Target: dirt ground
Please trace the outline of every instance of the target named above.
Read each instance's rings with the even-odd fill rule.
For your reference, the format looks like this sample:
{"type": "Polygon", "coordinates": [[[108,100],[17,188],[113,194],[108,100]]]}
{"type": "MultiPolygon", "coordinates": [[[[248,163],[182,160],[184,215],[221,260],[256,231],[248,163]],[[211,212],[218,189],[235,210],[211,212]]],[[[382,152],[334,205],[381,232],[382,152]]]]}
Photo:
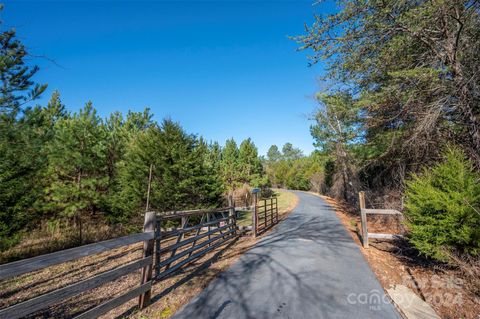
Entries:
{"type": "MultiPolygon", "coordinates": [[[[363,254],[381,283],[384,289],[400,284],[407,286],[431,306],[441,318],[455,319],[459,318],[474,319],[480,319],[480,297],[466,289],[466,282],[458,269],[419,256],[418,252],[404,240],[393,241],[369,239],[369,249],[360,248],[363,254]]],[[[321,196],[334,207],[338,216],[357,244],[361,247],[360,236],[360,216],[346,206],[340,204],[332,198],[321,196]]],[[[373,219],[369,218],[369,232],[392,233],[398,233],[402,231],[397,220],[393,217],[386,217],[373,219]]]]}
{"type": "MultiPolygon", "coordinates": [[[[137,306],[138,302],[136,298],[102,316],[102,318],[137,318],[141,319],[160,318],[169,318],[180,308],[204,289],[210,281],[236,261],[242,254],[256,243],[262,236],[255,239],[248,235],[231,240],[203,257],[191,263],[180,271],[164,280],[154,283],[152,290],[152,300],[149,306],[140,311],[137,306]]],[[[126,264],[140,258],[142,253],[142,242],[96,255],[61,264],[0,282],[0,309],[35,297],[126,264]]],[[[99,304],[109,300],[139,285],[140,281],[140,270],[78,296],[73,297],[45,310],[27,317],[29,318],[71,318],[99,304]]],[[[284,218],[291,212],[298,202],[296,195],[294,199],[279,209],[280,220],[284,218]]]]}

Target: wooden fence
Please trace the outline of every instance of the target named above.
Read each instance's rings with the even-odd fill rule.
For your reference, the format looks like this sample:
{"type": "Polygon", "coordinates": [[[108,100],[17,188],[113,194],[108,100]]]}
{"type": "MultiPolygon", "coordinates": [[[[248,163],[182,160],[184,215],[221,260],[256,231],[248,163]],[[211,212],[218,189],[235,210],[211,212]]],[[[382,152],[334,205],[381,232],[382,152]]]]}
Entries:
{"type": "Polygon", "coordinates": [[[39,296],[13,305],[0,310],[0,318],[10,319],[21,318],[60,303],[64,300],[98,287],[108,282],[116,280],[137,270],[142,269],[140,285],[126,292],[79,315],[74,318],[95,318],[138,296],[140,309],[144,308],[150,301],[151,287],[154,281],[164,279],[188,264],[225,243],[236,236],[236,211],[230,198],[230,206],[224,208],[163,213],[149,212],[145,214],[144,232],[123,237],[61,251],[7,264],[0,265],[0,280],[3,280],[63,263],[141,242],[143,242],[143,257],[138,260],[39,296]],[[173,224],[177,221],[181,221],[180,227],[173,229],[167,229],[161,226],[169,221],[173,224]]]}
{"type": "Polygon", "coordinates": [[[359,193],[359,198],[361,217],[362,239],[362,244],[364,248],[368,248],[369,244],[368,242],[369,238],[380,239],[390,239],[401,238],[404,236],[397,234],[370,233],[368,231],[367,216],[368,214],[396,216],[400,218],[400,222],[403,218],[403,214],[397,210],[389,209],[367,209],[365,202],[365,194],[363,191],[359,193]]]}
{"type": "Polygon", "coordinates": [[[257,201],[255,193],[254,195],[254,201],[252,219],[253,217],[253,233],[254,237],[255,237],[264,232],[278,222],[278,201],[277,197],[271,197],[266,199],[262,199],[257,201]]]}
{"type": "Polygon", "coordinates": [[[208,210],[204,210],[184,211],[157,215],[156,229],[155,270],[155,280],[161,280],[166,278],[172,273],[216,248],[222,245],[227,241],[235,237],[237,233],[236,228],[236,213],[233,205],[228,207],[208,210]],[[172,230],[166,230],[161,226],[165,223],[176,220],[181,222],[179,228],[172,230]]]}
{"type": "Polygon", "coordinates": [[[155,213],[151,212],[145,214],[144,232],[88,245],[78,247],[40,256],[6,264],[0,266],[0,280],[4,280],[12,277],[39,270],[59,264],[140,242],[144,241],[144,249],[143,258],[70,285],[47,293],[0,310],[0,318],[11,319],[20,318],[57,304],[66,299],[80,294],[131,273],[142,268],[142,275],[139,286],[119,296],[89,310],[75,318],[96,318],[102,314],[138,296],[140,309],[144,307],[149,300],[152,282],[151,278],[152,252],[149,248],[153,246],[155,218],[155,213]]]}

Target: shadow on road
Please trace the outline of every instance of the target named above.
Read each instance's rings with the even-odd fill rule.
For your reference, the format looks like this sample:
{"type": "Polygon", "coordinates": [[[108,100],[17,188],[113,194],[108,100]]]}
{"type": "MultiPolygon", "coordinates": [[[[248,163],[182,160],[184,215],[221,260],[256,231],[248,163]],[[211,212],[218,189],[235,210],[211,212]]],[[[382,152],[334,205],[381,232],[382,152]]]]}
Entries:
{"type": "Polygon", "coordinates": [[[312,195],[299,195],[303,198],[293,213],[249,250],[228,270],[219,275],[200,295],[178,312],[174,318],[259,318],[288,317],[319,318],[339,317],[399,318],[389,302],[381,302],[373,305],[352,305],[348,300],[349,294],[373,293],[383,297],[383,291],[351,237],[337,218],[333,209],[319,199],[311,199],[312,195]],[[388,308],[386,312],[382,311],[384,307],[388,308]]]}

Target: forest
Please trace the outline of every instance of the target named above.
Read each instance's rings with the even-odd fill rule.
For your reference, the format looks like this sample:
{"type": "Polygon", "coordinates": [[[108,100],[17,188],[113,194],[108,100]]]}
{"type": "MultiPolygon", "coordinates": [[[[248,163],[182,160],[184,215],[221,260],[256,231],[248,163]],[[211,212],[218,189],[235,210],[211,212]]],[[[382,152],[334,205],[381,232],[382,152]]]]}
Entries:
{"type": "Polygon", "coordinates": [[[107,118],[101,118],[90,101],[83,108],[71,113],[62,102],[59,92],[54,92],[47,105],[28,106],[45,91],[47,85],[35,83],[33,78],[40,68],[27,64],[29,54],[13,29],[1,31],[0,68],[2,84],[0,99],[0,250],[4,251],[17,244],[23,239],[49,238],[53,243],[43,248],[47,251],[81,244],[137,230],[141,223],[136,223],[141,213],[148,209],[163,211],[215,207],[224,204],[226,194],[247,185],[251,187],[267,187],[268,183],[256,146],[250,138],[238,144],[232,139],[227,140],[222,148],[218,142],[208,142],[201,137],[187,132],[175,121],[166,119],[159,123],[152,120],[153,115],[148,108],[141,112],[113,113],[107,118]],[[147,192],[150,183],[151,193],[147,192]]]}
{"type": "MultiPolygon", "coordinates": [[[[222,148],[217,142],[209,143],[202,138],[188,133],[177,123],[169,119],[155,123],[148,108],[143,112],[130,112],[125,116],[119,113],[112,113],[108,119],[100,118],[90,101],[78,112],[68,112],[62,104],[59,93],[55,91],[48,105],[22,108],[22,104],[41,93],[41,86],[33,86],[32,90],[25,94],[32,84],[20,88],[16,83],[27,83],[36,70],[23,66],[20,57],[10,69],[12,73],[8,83],[12,94],[11,104],[2,103],[1,140],[1,205],[0,212],[1,248],[4,250],[18,243],[27,230],[38,230],[39,226],[48,234],[60,233],[64,246],[75,245],[95,240],[96,234],[89,234],[87,229],[104,224],[109,233],[112,225],[123,226],[119,233],[128,232],[131,225],[142,225],[134,222],[146,208],[147,194],[150,179],[149,209],[163,211],[215,207],[224,204],[225,194],[246,185],[253,187],[264,187],[268,185],[255,144],[249,139],[243,140],[239,146],[230,138],[222,148]]],[[[14,40],[3,44],[16,46],[20,44],[14,40]]]]}
{"type": "Polygon", "coordinates": [[[328,88],[320,91],[314,96],[319,105],[312,117],[314,123],[310,129],[316,150],[308,156],[288,142],[281,149],[273,144],[265,157],[260,157],[253,141],[247,138],[238,145],[232,138],[221,145],[185,131],[180,124],[168,118],[157,124],[148,108],[142,112],[114,113],[107,118],[100,118],[91,102],[87,102],[81,110],[70,112],[62,103],[60,93],[55,92],[47,105],[30,106],[46,90],[46,85],[32,80],[40,68],[28,63],[29,53],[14,31],[2,25],[0,36],[0,68],[2,85],[0,91],[0,249],[5,250],[19,243],[28,230],[39,229],[51,235],[58,232],[68,236],[64,243],[85,243],[96,239],[89,237],[87,224],[105,225],[107,233],[128,232],[133,220],[146,209],[169,210],[219,206],[225,199],[225,194],[252,187],[273,187],[316,191],[357,206],[358,191],[366,191],[368,204],[403,209],[406,216],[410,242],[424,255],[451,263],[460,256],[477,256],[480,252],[480,56],[480,3],[476,1],[409,1],[354,1],[338,1],[340,10],[332,15],[316,15],[313,25],[305,25],[305,33],[290,38],[298,44],[298,50],[308,52],[310,65],[325,63],[328,72],[322,79],[328,88]],[[151,174],[151,192],[147,208],[147,189],[151,174]]]}
{"type": "Polygon", "coordinates": [[[299,50],[308,52],[310,65],[321,62],[327,65],[328,72],[322,79],[328,88],[317,93],[318,109],[314,116],[315,124],[311,126],[311,133],[319,153],[327,157],[323,166],[323,188],[330,195],[357,207],[358,190],[367,191],[367,205],[404,209],[409,240],[423,255],[454,264],[460,256],[477,256],[480,252],[480,56],[480,3],[476,1],[405,1],[338,1],[339,11],[333,14],[316,15],[313,24],[305,26],[305,33],[292,38],[299,44],[299,50]]]}

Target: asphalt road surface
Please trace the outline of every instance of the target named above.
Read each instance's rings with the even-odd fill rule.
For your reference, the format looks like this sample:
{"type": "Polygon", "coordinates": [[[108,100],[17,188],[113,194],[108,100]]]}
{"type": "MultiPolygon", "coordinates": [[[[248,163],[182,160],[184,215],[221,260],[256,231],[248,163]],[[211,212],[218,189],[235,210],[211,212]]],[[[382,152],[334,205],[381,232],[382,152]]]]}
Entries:
{"type": "Polygon", "coordinates": [[[227,270],[214,279],[207,288],[189,303],[175,314],[174,318],[309,318],[377,318],[382,319],[401,318],[394,307],[386,297],[381,286],[372,272],[359,249],[336,216],[331,207],[319,197],[307,193],[297,192],[300,200],[295,210],[283,221],[227,270]]]}

